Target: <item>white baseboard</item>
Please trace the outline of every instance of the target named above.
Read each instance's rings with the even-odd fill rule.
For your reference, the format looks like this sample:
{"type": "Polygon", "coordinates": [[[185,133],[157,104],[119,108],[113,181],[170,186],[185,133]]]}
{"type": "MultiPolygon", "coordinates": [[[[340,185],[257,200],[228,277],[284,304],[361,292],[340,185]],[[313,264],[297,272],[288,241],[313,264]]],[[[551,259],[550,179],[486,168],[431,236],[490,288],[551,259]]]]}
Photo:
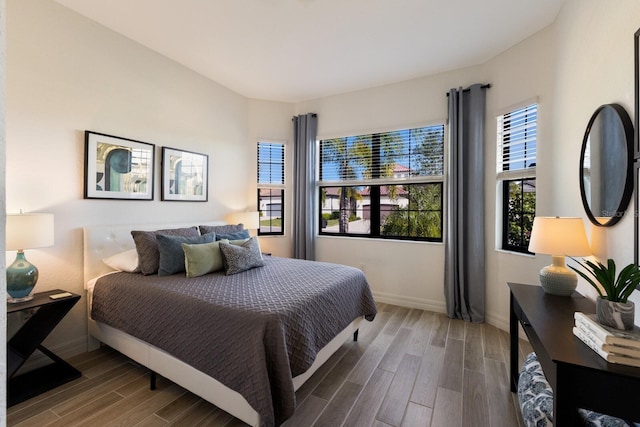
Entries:
{"type": "Polygon", "coordinates": [[[446,307],[443,301],[424,299],[412,297],[408,297],[400,295],[373,291],[374,300],[379,302],[411,308],[415,308],[440,313],[446,313],[446,307]]]}
{"type": "MultiPolygon", "coordinates": [[[[380,302],[410,308],[415,308],[440,313],[446,313],[446,304],[442,301],[416,298],[381,292],[373,292],[374,300],[380,302]]],[[[497,316],[490,313],[485,313],[485,322],[504,331],[509,331],[509,319],[502,316],[497,316]]],[[[527,335],[520,333],[521,337],[524,335],[525,340],[527,335]]]]}

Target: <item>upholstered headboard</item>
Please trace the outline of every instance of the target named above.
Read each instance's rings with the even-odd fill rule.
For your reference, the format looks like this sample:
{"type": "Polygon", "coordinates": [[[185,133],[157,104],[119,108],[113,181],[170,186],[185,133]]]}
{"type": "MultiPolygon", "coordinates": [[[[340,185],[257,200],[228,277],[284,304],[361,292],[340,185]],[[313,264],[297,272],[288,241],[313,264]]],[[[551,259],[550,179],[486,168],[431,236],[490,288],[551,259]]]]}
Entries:
{"type": "Polygon", "coordinates": [[[102,259],[123,251],[136,248],[131,233],[132,230],[152,230],[185,227],[203,225],[221,225],[228,224],[224,221],[201,221],[203,222],[152,224],[102,225],[84,227],[84,247],[83,251],[84,255],[84,284],[85,288],[88,281],[102,274],[112,271],[109,267],[102,262],[102,259]]]}

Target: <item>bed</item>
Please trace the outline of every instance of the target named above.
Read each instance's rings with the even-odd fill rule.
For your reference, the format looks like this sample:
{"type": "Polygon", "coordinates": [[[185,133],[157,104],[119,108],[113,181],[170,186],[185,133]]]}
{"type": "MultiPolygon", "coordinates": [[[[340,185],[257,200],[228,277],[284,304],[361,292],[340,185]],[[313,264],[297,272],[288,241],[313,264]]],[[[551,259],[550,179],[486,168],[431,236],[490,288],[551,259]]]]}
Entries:
{"type": "MultiPolygon", "coordinates": [[[[144,224],[88,227],[84,228],[84,274],[87,291],[90,349],[96,348],[101,341],[155,372],[182,386],[252,426],[278,425],[292,414],[295,407],[295,391],[348,339],[356,333],[363,318],[373,319],[376,309],[366,280],[359,270],[344,266],[264,256],[263,266],[227,276],[222,271],[188,279],[184,273],[164,276],[115,272],[101,260],[135,247],[130,230],[156,230],[191,226],[195,224],[144,224]],[[122,320],[127,312],[139,317],[129,321],[122,320]],[[328,278],[334,279],[344,284],[330,284],[328,278]],[[167,337],[177,337],[177,342],[169,343],[167,337]]],[[[223,222],[210,222],[197,225],[220,226],[223,222]]]]}

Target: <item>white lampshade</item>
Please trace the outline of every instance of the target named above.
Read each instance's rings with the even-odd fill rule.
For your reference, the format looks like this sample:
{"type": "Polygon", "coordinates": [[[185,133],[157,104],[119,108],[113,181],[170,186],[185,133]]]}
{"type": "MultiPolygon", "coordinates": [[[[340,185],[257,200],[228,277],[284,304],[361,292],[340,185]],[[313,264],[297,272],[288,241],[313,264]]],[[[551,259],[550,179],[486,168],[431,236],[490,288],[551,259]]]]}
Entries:
{"type": "Polygon", "coordinates": [[[255,211],[250,212],[238,212],[230,214],[226,217],[229,223],[236,224],[243,224],[245,229],[250,230],[255,230],[259,229],[260,225],[259,220],[259,212],[255,211]]]}
{"type": "Polygon", "coordinates": [[[585,256],[590,254],[590,249],[583,223],[582,218],[560,217],[535,217],[532,229],[529,247],[530,252],[552,255],[552,264],[542,268],[539,275],[541,285],[545,292],[553,295],[570,296],[577,287],[577,274],[565,266],[565,255],[572,256],[585,256]]]}
{"type": "Polygon", "coordinates": [[[582,219],[575,217],[535,217],[533,224],[530,241],[528,248],[530,252],[553,255],[582,256],[590,255],[590,249],[582,219]]]}
{"type": "Polygon", "coordinates": [[[54,244],[54,218],[53,214],[47,213],[21,213],[19,214],[8,214],[6,218],[6,250],[17,250],[30,249],[51,246],[54,244]]]}

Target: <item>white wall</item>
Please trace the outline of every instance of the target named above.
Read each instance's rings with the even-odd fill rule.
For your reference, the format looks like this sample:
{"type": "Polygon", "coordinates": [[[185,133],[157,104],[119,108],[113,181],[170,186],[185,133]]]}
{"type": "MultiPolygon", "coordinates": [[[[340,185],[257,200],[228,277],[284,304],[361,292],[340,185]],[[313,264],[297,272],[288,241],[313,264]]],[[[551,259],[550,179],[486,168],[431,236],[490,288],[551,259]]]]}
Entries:
{"type": "MultiPolygon", "coordinates": [[[[486,267],[487,271],[487,320],[505,328],[508,324],[508,298],[507,281],[531,282],[536,280],[539,267],[530,256],[517,255],[496,251],[495,238],[496,197],[495,162],[495,116],[515,104],[536,98],[541,103],[539,133],[541,139],[550,139],[552,120],[544,121],[552,116],[553,74],[549,64],[553,62],[553,53],[547,46],[554,43],[554,32],[548,28],[483,65],[376,88],[310,101],[296,105],[297,113],[318,112],[319,138],[387,130],[445,122],[447,114],[447,93],[450,88],[466,87],[474,83],[491,83],[491,88],[487,90],[487,110],[485,160],[486,267]]],[[[319,236],[317,248],[317,259],[325,261],[338,262],[364,269],[377,300],[444,312],[444,244],[379,240],[361,240],[319,236]]]]}
{"type": "Polygon", "coordinates": [[[262,250],[276,256],[290,257],[293,255],[292,232],[293,168],[293,155],[294,155],[292,118],[294,114],[294,104],[256,100],[249,100],[248,106],[249,110],[249,142],[254,160],[254,165],[251,171],[253,178],[250,187],[251,200],[249,202],[252,209],[257,209],[257,186],[256,182],[257,174],[257,165],[255,159],[257,147],[257,142],[275,142],[285,144],[285,203],[284,208],[285,228],[283,236],[264,236],[260,238],[262,250]]]}
{"type": "MultiPolygon", "coordinates": [[[[296,105],[296,114],[314,112],[318,114],[318,138],[326,138],[444,123],[447,115],[447,92],[451,87],[464,86],[478,82],[488,82],[481,68],[477,67],[365,90],[343,94],[306,102],[296,105]]],[[[372,288],[375,298],[379,301],[444,312],[443,282],[444,278],[444,244],[435,243],[345,238],[325,236],[318,236],[315,259],[350,265],[364,270],[372,288]]]]}
{"type": "MultiPolygon", "coordinates": [[[[508,325],[509,294],[506,282],[538,283],[538,270],[551,262],[549,255],[528,256],[497,250],[497,191],[495,177],[495,117],[522,102],[537,101],[539,105],[537,181],[537,215],[582,216],[588,231],[592,229],[583,210],[579,192],[578,169],[580,148],[585,127],[593,111],[603,103],[619,102],[633,115],[633,34],[640,25],[640,4],[631,0],[612,2],[567,0],[556,23],[485,63],[479,66],[391,85],[296,104],[296,113],[318,112],[319,137],[331,137],[433,123],[446,118],[446,92],[449,88],[478,83],[492,83],[487,95],[485,199],[486,231],[486,315],[487,321],[506,329],[508,325]]],[[[318,240],[317,259],[348,264],[365,269],[378,300],[444,311],[443,279],[443,244],[359,240],[320,236],[318,240]]],[[[594,252],[600,256],[615,258],[620,264],[631,262],[633,257],[633,217],[629,214],[617,225],[609,229],[599,228],[593,232],[594,252]]],[[[579,290],[587,295],[594,296],[590,289],[581,282],[579,290]]]]}
{"type": "MultiPolygon", "coordinates": [[[[5,0],[0,0],[0,228],[0,249],[4,250],[5,246],[5,221],[6,217],[5,204],[5,166],[6,162],[5,155],[5,87],[6,81],[5,77],[6,61],[6,19],[6,5],[5,0]]],[[[6,278],[5,269],[6,267],[4,259],[0,258],[0,301],[4,301],[6,297],[6,278]]],[[[6,385],[6,381],[2,381],[0,385],[0,420],[6,419],[6,400],[7,394],[6,385]]],[[[0,311],[0,342],[6,342],[6,310],[0,311]]],[[[6,363],[0,363],[0,378],[6,378],[7,368],[6,363]]],[[[0,349],[0,360],[6,360],[6,346],[2,345],[0,349]]]]}
{"type": "MultiPolygon", "coordinates": [[[[553,163],[555,192],[552,203],[559,215],[567,215],[575,211],[575,206],[582,206],[577,179],[580,148],[586,126],[594,110],[602,104],[620,103],[634,120],[634,59],[633,36],[640,26],[640,3],[632,0],[605,2],[594,0],[567,0],[557,20],[558,42],[556,48],[555,86],[554,145],[553,163]],[[575,159],[569,163],[565,159],[575,159]]],[[[587,226],[587,230],[591,232],[592,251],[601,259],[613,258],[619,266],[633,262],[633,201],[627,213],[618,224],[609,228],[587,226]]],[[[591,296],[595,294],[586,282],[579,281],[579,291],[591,296]]],[[[635,291],[634,298],[639,309],[640,292],[635,291]]],[[[636,316],[636,321],[640,322],[640,311],[636,316]]],[[[591,224],[585,219],[585,225],[591,224]]]]}
{"type": "MultiPolygon", "coordinates": [[[[19,210],[51,212],[55,214],[55,247],[27,251],[27,258],[41,269],[36,291],[60,288],[83,294],[82,227],[90,224],[159,222],[221,219],[228,211],[245,209],[250,201],[255,202],[255,193],[247,192],[256,175],[245,172],[255,167],[255,146],[248,146],[248,101],[235,93],[51,1],[43,0],[8,0],[7,5],[7,185],[7,212],[15,212],[19,210]],[[156,144],[155,201],[83,200],[84,133],[86,129],[156,144]],[[208,154],[210,163],[209,201],[205,203],[160,202],[159,159],[161,145],[208,154]]],[[[62,354],[86,349],[85,303],[83,298],[46,342],[55,346],[63,342],[62,354]]],[[[11,261],[16,253],[8,253],[11,261]]]]}

